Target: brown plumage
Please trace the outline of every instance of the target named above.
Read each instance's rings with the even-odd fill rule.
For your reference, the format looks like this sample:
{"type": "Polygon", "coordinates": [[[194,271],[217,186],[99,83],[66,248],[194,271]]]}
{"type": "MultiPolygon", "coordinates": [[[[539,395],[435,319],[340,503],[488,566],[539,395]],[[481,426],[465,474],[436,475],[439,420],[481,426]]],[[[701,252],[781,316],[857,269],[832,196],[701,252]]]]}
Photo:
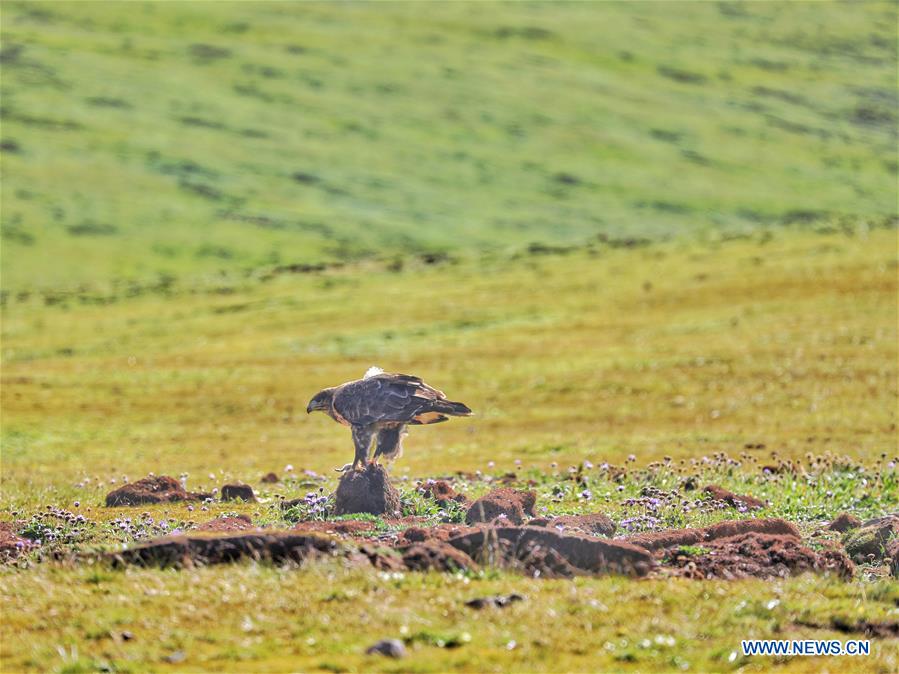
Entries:
{"type": "Polygon", "coordinates": [[[381,455],[390,461],[399,457],[402,450],[401,444],[407,425],[425,425],[446,421],[451,416],[468,416],[473,413],[465,404],[448,400],[442,392],[412,375],[386,373],[378,368],[371,368],[362,379],[322,390],[314,396],[307,407],[307,413],[318,410],[326,413],[335,420],[351,428],[355,449],[355,461],[338,470],[356,469],[367,460],[372,440],[377,436],[377,447],[372,461],[376,461],[381,455]]]}

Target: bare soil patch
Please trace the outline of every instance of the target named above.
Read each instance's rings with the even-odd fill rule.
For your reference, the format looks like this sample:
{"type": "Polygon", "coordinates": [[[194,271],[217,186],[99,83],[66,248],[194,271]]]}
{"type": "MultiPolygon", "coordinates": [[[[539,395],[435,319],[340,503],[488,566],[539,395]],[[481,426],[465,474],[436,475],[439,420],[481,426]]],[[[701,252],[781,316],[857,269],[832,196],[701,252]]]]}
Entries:
{"type": "Polygon", "coordinates": [[[744,507],[751,510],[756,509],[761,509],[766,507],[766,503],[754,497],[746,495],[739,495],[716,485],[709,485],[705,487],[704,491],[709,494],[715,499],[724,502],[733,507],[739,508],[744,507]]]}
{"type": "Polygon", "coordinates": [[[305,521],[297,523],[293,528],[294,531],[300,531],[310,533],[318,533],[347,536],[364,535],[374,531],[375,525],[371,522],[351,520],[335,521],[305,521]]]}
{"type": "Polygon", "coordinates": [[[9,561],[15,558],[37,545],[32,541],[18,536],[14,525],[9,522],[0,522],[0,561],[9,561]]]}
{"type": "Polygon", "coordinates": [[[233,517],[221,517],[211,520],[199,525],[195,530],[200,531],[227,532],[234,531],[247,531],[256,528],[248,515],[238,515],[233,517]]]}
{"type": "Polygon", "coordinates": [[[819,553],[803,545],[797,538],[787,535],[775,535],[752,532],[735,536],[714,540],[703,545],[704,551],[698,555],[682,547],[666,558],[666,565],[681,570],[676,575],[697,579],[725,579],[786,577],[804,572],[832,572],[844,577],[852,577],[855,568],[847,556],[839,550],[826,550],[819,553]]]}
{"type": "Polygon", "coordinates": [[[446,507],[452,502],[466,504],[470,501],[465,495],[458,493],[446,480],[429,480],[422,486],[422,491],[425,496],[431,498],[441,507],[446,507]]]}

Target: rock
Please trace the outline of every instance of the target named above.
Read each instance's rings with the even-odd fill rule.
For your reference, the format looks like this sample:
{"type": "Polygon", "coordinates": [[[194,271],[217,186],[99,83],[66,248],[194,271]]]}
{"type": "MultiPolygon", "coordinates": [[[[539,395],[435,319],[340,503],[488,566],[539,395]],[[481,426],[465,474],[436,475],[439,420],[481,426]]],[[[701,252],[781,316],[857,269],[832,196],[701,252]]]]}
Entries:
{"type": "Polygon", "coordinates": [[[526,560],[538,550],[552,550],[569,565],[581,571],[597,574],[612,573],[639,576],[646,575],[655,563],[647,550],[625,542],[607,540],[585,535],[563,534],[553,530],[539,527],[522,526],[483,528],[449,539],[448,543],[461,550],[477,561],[484,559],[489,563],[507,564],[512,560],[526,560]]]}
{"type": "Polygon", "coordinates": [[[427,497],[432,498],[440,507],[445,508],[452,502],[463,504],[468,502],[467,497],[456,492],[448,482],[444,480],[429,481],[422,487],[423,494],[427,497]]]}
{"type": "Polygon", "coordinates": [[[859,527],[845,534],[843,541],[846,551],[855,562],[862,563],[867,561],[870,555],[876,560],[884,560],[887,556],[887,547],[890,539],[899,535],[899,514],[890,514],[883,517],[870,520],[865,522],[859,527]]]}
{"type": "Polygon", "coordinates": [[[562,532],[578,531],[592,535],[611,536],[615,533],[616,524],[607,516],[599,513],[580,515],[567,515],[545,518],[536,518],[528,521],[528,526],[539,526],[557,529],[561,528],[562,532]]]}
{"type": "Polygon", "coordinates": [[[335,496],[334,514],[339,515],[358,513],[367,513],[378,515],[399,516],[401,508],[399,492],[389,483],[389,476],[385,467],[379,464],[368,464],[360,471],[350,470],[342,475],[335,496]]]}
{"type": "Polygon", "coordinates": [[[221,492],[221,501],[242,500],[248,502],[256,502],[256,498],[251,486],[240,483],[227,484],[223,486],[221,492]]]}
{"type": "Polygon", "coordinates": [[[16,529],[13,523],[9,522],[0,522],[0,561],[4,562],[14,559],[23,553],[34,547],[37,547],[35,542],[18,536],[16,529]]]}
{"type": "Polygon", "coordinates": [[[520,491],[509,488],[500,488],[492,491],[475,501],[469,508],[466,514],[466,523],[471,524],[482,522],[491,522],[504,515],[505,523],[517,525],[522,524],[526,515],[530,516],[534,515],[533,509],[536,502],[536,493],[532,491],[520,491]]]}
{"type": "Polygon", "coordinates": [[[465,602],[465,606],[479,610],[486,608],[504,608],[516,602],[522,601],[526,598],[518,593],[513,593],[508,595],[502,595],[483,597],[472,599],[465,602]]]}
{"type": "Polygon", "coordinates": [[[255,528],[249,516],[245,515],[238,515],[233,517],[221,517],[213,519],[199,525],[196,529],[198,531],[215,531],[219,532],[236,531],[245,531],[255,528]]]}
{"type": "Polygon", "coordinates": [[[733,507],[738,508],[744,507],[747,509],[760,509],[766,507],[766,503],[754,497],[745,495],[738,495],[719,486],[715,485],[709,485],[704,488],[705,492],[711,495],[714,499],[725,502],[733,507]]]}
{"type": "Polygon", "coordinates": [[[453,546],[445,542],[436,540],[412,544],[403,554],[403,562],[407,569],[414,571],[425,571],[432,570],[446,572],[469,571],[477,571],[479,567],[470,556],[453,546]]]}
{"type": "Polygon", "coordinates": [[[187,492],[176,479],[166,476],[151,476],[123,486],[108,493],[106,497],[106,507],[129,506],[157,503],[184,501],[197,501],[211,498],[212,494],[187,492]]]}
{"type": "Polygon", "coordinates": [[[109,557],[115,566],[130,564],[141,566],[191,566],[197,564],[215,564],[235,562],[243,559],[268,560],[274,563],[289,561],[300,563],[311,557],[334,555],[345,551],[333,538],[321,535],[286,532],[260,532],[256,533],[239,533],[221,536],[189,535],[167,536],[134,546],[121,552],[109,553],[109,557]]]}
{"type": "Polygon", "coordinates": [[[277,474],[273,472],[269,472],[263,476],[260,480],[261,483],[270,484],[278,483],[280,481],[277,474]]]}
{"type": "Polygon", "coordinates": [[[637,534],[621,539],[651,551],[655,551],[678,546],[702,544],[720,538],[724,538],[747,533],[759,533],[790,536],[801,540],[801,533],[795,525],[779,518],[765,519],[733,520],[720,522],[706,527],[678,529],[637,534]]]}
{"type": "Polygon", "coordinates": [[[710,541],[700,546],[704,551],[697,554],[682,548],[670,554],[665,564],[680,570],[676,575],[697,579],[711,579],[772,578],[785,577],[809,571],[818,572],[833,572],[844,578],[852,577],[855,567],[845,554],[838,550],[828,550],[818,553],[806,547],[796,537],[785,535],[773,535],[753,532],[710,541]]]}
{"type": "Polygon", "coordinates": [[[848,531],[859,527],[862,523],[860,519],[853,515],[845,512],[839,515],[828,525],[827,529],[833,531],[844,533],[848,531]]]}
{"type": "Polygon", "coordinates": [[[891,542],[888,547],[888,553],[890,560],[890,565],[891,575],[894,577],[899,578],[899,539],[898,539],[891,542]]]}
{"type": "Polygon", "coordinates": [[[392,658],[403,658],[406,654],[406,650],[402,641],[395,639],[387,639],[376,642],[365,651],[366,655],[372,655],[376,654],[392,658]]]}

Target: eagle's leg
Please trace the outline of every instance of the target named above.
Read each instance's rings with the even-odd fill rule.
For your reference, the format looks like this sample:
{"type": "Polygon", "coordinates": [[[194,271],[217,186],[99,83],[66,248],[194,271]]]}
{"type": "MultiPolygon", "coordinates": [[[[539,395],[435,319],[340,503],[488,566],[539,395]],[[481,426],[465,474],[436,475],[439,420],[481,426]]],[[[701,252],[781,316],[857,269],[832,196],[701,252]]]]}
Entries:
{"type": "Polygon", "coordinates": [[[370,447],[373,439],[374,433],[372,428],[368,426],[354,426],[352,428],[352,435],[355,447],[355,455],[352,467],[355,470],[366,463],[370,447]]]}

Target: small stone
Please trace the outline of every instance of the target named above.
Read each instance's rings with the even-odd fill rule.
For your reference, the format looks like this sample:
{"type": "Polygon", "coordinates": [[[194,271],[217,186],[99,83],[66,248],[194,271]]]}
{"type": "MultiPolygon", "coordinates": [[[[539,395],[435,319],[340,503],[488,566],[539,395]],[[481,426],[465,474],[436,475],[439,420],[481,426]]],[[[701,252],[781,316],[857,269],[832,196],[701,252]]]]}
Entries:
{"type": "Polygon", "coordinates": [[[366,655],[381,655],[392,658],[403,658],[406,654],[406,650],[403,642],[397,639],[386,639],[377,642],[371,646],[366,651],[366,655]]]}
{"type": "Polygon", "coordinates": [[[163,658],[164,661],[171,664],[178,664],[182,662],[186,659],[186,655],[183,650],[178,650],[163,658]]]}

